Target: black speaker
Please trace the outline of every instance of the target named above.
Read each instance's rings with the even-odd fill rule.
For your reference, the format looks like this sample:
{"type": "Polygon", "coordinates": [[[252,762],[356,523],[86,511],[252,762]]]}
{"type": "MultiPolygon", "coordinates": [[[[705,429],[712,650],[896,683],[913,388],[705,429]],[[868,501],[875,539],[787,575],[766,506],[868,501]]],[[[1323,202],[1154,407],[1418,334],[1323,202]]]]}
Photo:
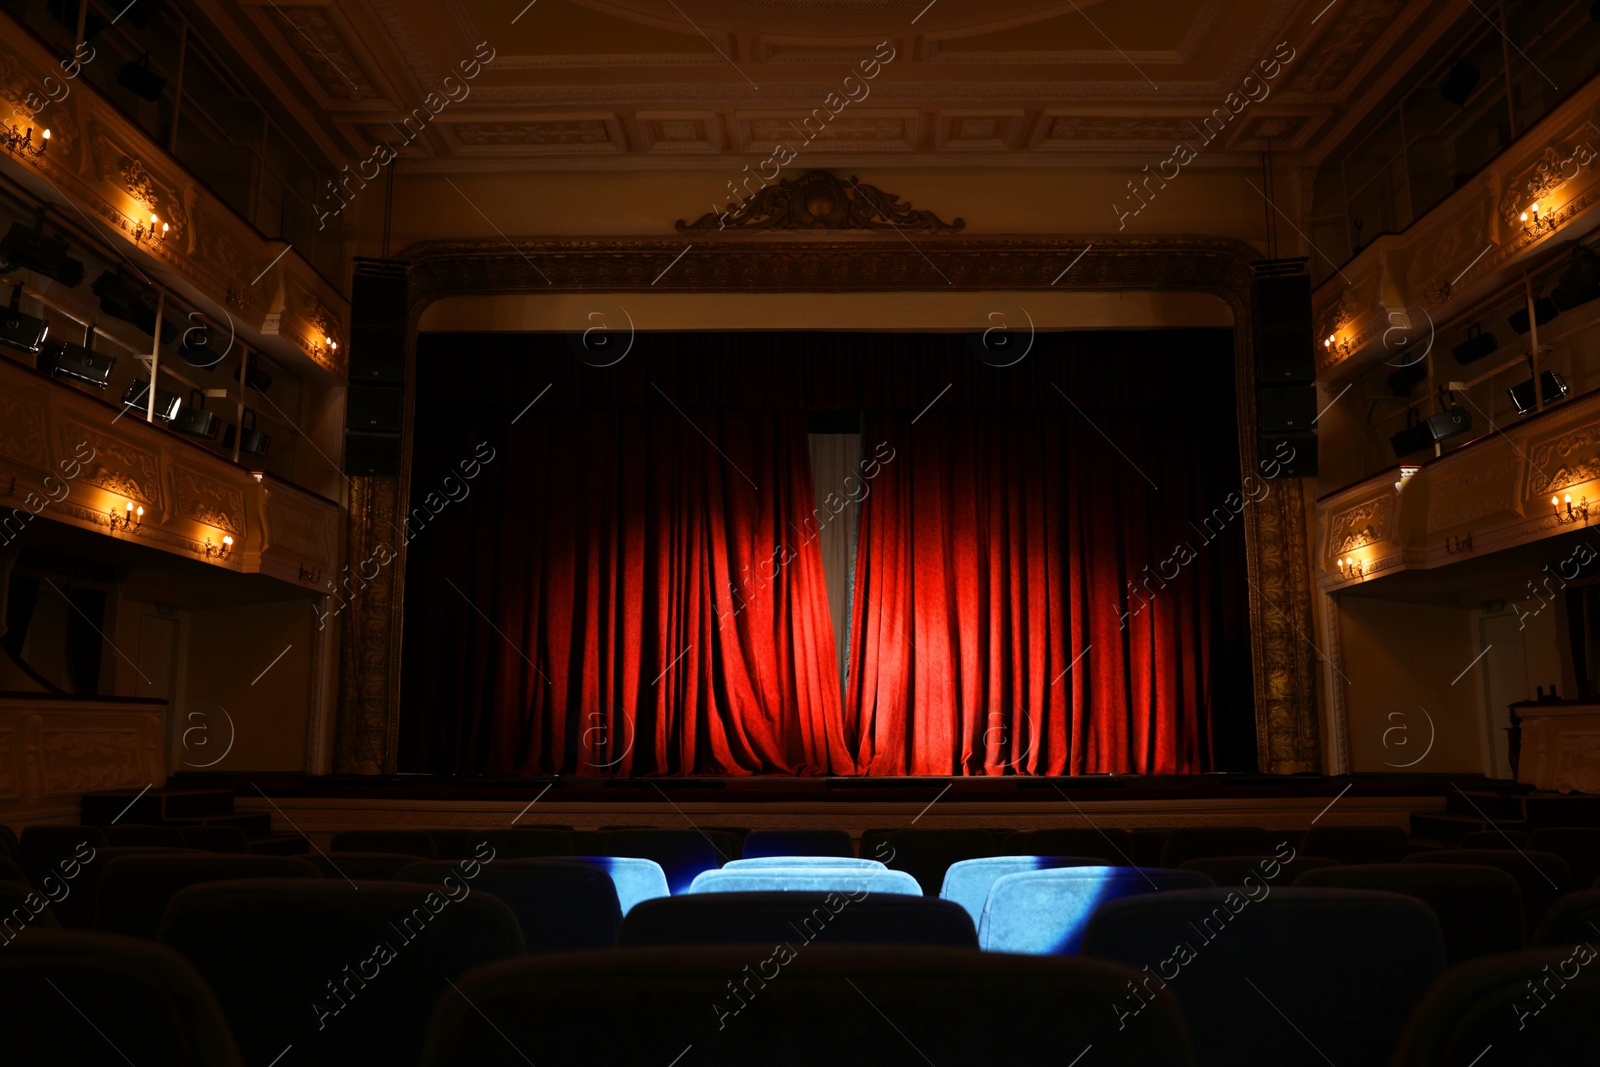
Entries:
{"type": "Polygon", "coordinates": [[[399,474],[402,437],[398,434],[382,434],[351,432],[346,435],[344,465],[344,473],[348,476],[364,476],[393,477],[399,474]]]}
{"type": "Polygon", "coordinates": [[[377,327],[352,325],[350,341],[350,377],[352,381],[381,382],[399,384],[404,383],[405,369],[405,329],[392,329],[377,327]]]}
{"type": "Polygon", "coordinates": [[[404,392],[400,386],[387,384],[353,384],[349,388],[346,416],[346,429],[363,432],[398,434],[402,431],[404,411],[404,392]]]}
{"type": "Polygon", "coordinates": [[[355,381],[403,383],[405,369],[405,343],[408,308],[408,264],[400,261],[370,259],[357,257],[351,287],[350,379],[355,381]]]}
{"type": "Polygon", "coordinates": [[[1276,434],[1264,432],[1258,435],[1258,469],[1268,478],[1307,478],[1316,476],[1318,467],[1318,439],[1314,432],[1301,432],[1276,434]]]}
{"type": "Polygon", "coordinates": [[[1257,389],[1257,419],[1258,429],[1263,435],[1310,431],[1317,416],[1317,390],[1315,386],[1273,386],[1257,389]]]}
{"type": "Polygon", "coordinates": [[[1255,348],[1255,373],[1257,385],[1307,385],[1315,381],[1315,346],[1310,277],[1304,271],[1304,259],[1256,263],[1252,289],[1252,307],[1255,348]]]}

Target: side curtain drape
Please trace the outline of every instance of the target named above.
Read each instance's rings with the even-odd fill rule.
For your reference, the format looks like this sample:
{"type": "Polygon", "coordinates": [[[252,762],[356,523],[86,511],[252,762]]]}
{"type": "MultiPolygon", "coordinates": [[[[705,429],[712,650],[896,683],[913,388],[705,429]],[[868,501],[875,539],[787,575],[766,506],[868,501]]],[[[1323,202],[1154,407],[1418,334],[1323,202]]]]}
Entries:
{"type": "MultiPolygon", "coordinates": [[[[428,695],[418,718],[435,766],[473,774],[850,774],[855,767],[843,739],[833,636],[817,543],[797,536],[814,505],[804,416],[797,413],[677,411],[664,404],[648,410],[549,411],[490,435],[494,458],[458,502],[441,486],[439,514],[412,538],[411,580],[429,585],[419,601],[447,609],[413,626],[427,635],[413,676],[428,695]]],[[[458,446],[474,454],[468,434],[458,446]]]]}

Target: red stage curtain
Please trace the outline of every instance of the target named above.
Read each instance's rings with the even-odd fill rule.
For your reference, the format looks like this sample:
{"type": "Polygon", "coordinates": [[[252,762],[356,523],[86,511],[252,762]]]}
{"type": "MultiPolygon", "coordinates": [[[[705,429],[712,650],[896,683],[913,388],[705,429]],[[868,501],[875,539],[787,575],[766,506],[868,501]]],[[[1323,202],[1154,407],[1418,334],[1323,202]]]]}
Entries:
{"type": "Polygon", "coordinates": [[[817,543],[795,537],[814,507],[804,416],[797,413],[681,411],[662,405],[652,410],[546,411],[505,432],[496,474],[413,541],[412,580],[432,585],[420,599],[451,610],[410,653],[426,658],[415,675],[428,695],[420,723],[436,756],[460,772],[487,774],[850,774],[855,768],[843,739],[832,630],[817,543]]]}
{"type": "Polygon", "coordinates": [[[934,412],[914,420],[898,415],[869,419],[865,440],[886,441],[894,451],[863,505],[859,539],[847,713],[862,773],[886,775],[1152,773],[1196,773],[1217,767],[1213,720],[1237,691],[1229,650],[1239,629],[1219,606],[1225,584],[1240,581],[1237,515],[1225,479],[1210,478],[1204,450],[1217,436],[1208,407],[1141,414],[1125,409],[1075,410],[1062,395],[1062,412],[934,412]]]}

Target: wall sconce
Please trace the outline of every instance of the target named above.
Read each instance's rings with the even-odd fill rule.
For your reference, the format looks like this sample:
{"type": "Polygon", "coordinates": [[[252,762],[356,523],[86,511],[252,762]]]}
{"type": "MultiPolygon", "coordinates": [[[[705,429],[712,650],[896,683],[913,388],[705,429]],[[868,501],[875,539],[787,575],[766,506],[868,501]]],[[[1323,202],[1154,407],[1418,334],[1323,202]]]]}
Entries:
{"type": "Polygon", "coordinates": [[[320,357],[326,353],[330,358],[335,358],[339,345],[331,336],[325,334],[319,342],[314,342],[311,347],[312,355],[320,357]]]}
{"type": "Polygon", "coordinates": [[[224,561],[230,558],[233,549],[234,539],[229,535],[223,535],[221,547],[217,546],[209,539],[205,542],[205,554],[208,559],[213,558],[224,561]]]}
{"type": "Polygon", "coordinates": [[[1351,580],[1363,577],[1364,573],[1364,566],[1361,561],[1353,557],[1347,557],[1338,561],[1338,566],[1342,577],[1346,580],[1351,580]]]}
{"type": "Polygon", "coordinates": [[[142,528],[142,519],[144,512],[144,508],[129,502],[125,505],[125,511],[120,515],[114,507],[109,510],[109,527],[113,534],[119,529],[128,532],[135,532],[142,528]]]}
{"type": "Polygon", "coordinates": [[[16,125],[11,125],[0,132],[0,139],[7,151],[26,157],[38,158],[43,155],[51,138],[51,131],[47,128],[42,131],[40,140],[36,143],[32,140],[33,128],[29,127],[20,132],[16,125]]]}
{"type": "Polygon", "coordinates": [[[1541,215],[1537,200],[1519,217],[1525,228],[1537,233],[1545,232],[1555,229],[1557,224],[1554,218],[1547,215],[1541,215]]]}
{"type": "Polygon", "coordinates": [[[1354,347],[1350,339],[1341,339],[1335,334],[1330,334],[1324,341],[1324,346],[1327,350],[1338,353],[1344,357],[1349,357],[1354,347]]]}
{"type": "Polygon", "coordinates": [[[164,241],[169,231],[169,224],[159,222],[158,215],[151,213],[148,223],[139,223],[135,225],[133,232],[133,238],[137,244],[146,239],[157,241],[164,241]]]}
{"type": "Polygon", "coordinates": [[[1573,502],[1571,494],[1565,494],[1560,498],[1552,496],[1551,503],[1557,519],[1560,524],[1569,524],[1582,520],[1587,526],[1589,507],[1586,497],[1580,499],[1577,503],[1573,502]]]}
{"type": "Polygon", "coordinates": [[[1452,555],[1469,553],[1473,551],[1473,539],[1470,533],[1464,536],[1446,537],[1445,546],[1447,554],[1452,555]]]}

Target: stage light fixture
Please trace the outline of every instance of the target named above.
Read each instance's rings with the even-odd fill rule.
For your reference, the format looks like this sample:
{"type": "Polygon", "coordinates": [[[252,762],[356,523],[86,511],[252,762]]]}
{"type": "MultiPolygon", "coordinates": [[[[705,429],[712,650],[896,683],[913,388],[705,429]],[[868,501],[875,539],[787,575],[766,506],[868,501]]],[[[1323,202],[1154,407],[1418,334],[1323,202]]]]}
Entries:
{"type": "Polygon", "coordinates": [[[1440,89],[1442,97],[1460,107],[1464,107],[1481,77],[1479,70],[1465,58],[1461,58],[1451,65],[1446,74],[1440,89]]]}
{"type": "Polygon", "coordinates": [[[84,263],[68,255],[68,246],[65,240],[46,236],[43,232],[42,217],[40,223],[31,228],[21,223],[14,223],[0,242],[0,271],[26,269],[60,282],[69,288],[78,286],[84,278],[84,263]]]}
{"type": "Polygon", "coordinates": [[[1464,366],[1483,358],[1497,350],[1498,346],[1497,338],[1491,333],[1484,331],[1479,323],[1473,323],[1468,329],[1466,339],[1452,350],[1457,363],[1464,366]]]}
{"type": "Polygon", "coordinates": [[[1410,424],[1403,430],[1391,436],[1391,444],[1398,459],[1409,455],[1439,441],[1468,432],[1472,429],[1471,414],[1464,409],[1451,406],[1419,423],[1410,424]]]}
{"type": "Polygon", "coordinates": [[[150,70],[148,53],[144,53],[138,60],[131,60],[123,64],[118,70],[117,83],[140,98],[153,103],[159,101],[164,91],[167,81],[165,77],[150,70]]]}
{"type": "MultiPolygon", "coordinates": [[[[109,315],[132,324],[153,337],[157,331],[156,311],[141,288],[122,277],[119,271],[105,271],[93,282],[92,290],[100,299],[100,309],[109,315]]],[[[177,331],[175,326],[164,321],[159,324],[162,343],[170,343],[176,340],[177,331]]]]}
{"type": "Polygon", "coordinates": [[[117,360],[114,356],[94,351],[87,347],[65,342],[55,342],[41,349],[39,360],[39,369],[58,377],[72,380],[101,389],[106,389],[117,360]]]}
{"type": "Polygon", "coordinates": [[[266,456],[270,448],[270,436],[256,428],[256,412],[252,409],[246,408],[238,426],[229,425],[223,443],[224,448],[233,448],[237,429],[240,453],[256,456],[266,456]]]}
{"type": "Polygon", "coordinates": [[[221,419],[217,414],[205,408],[206,395],[197,388],[190,392],[189,401],[171,422],[172,429],[186,435],[212,441],[217,437],[221,427],[221,419]]]}
{"type": "Polygon", "coordinates": [[[1392,394],[1397,397],[1409,397],[1413,386],[1427,378],[1427,367],[1420,361],[1401,368],[1388,375],[1386,379],[1387,384],[1392,394]]]}
{"type": "MultiPolygon", "coordinates": [[[[182,404],[181,396],[157,386],[155,394],[154,417],[170,422],[177,417],[182,404]]],[[[148,408],[150,382],[143,380],[136,380],[131,383],[122,400],[123,405],[142,413],[148,408]]]]}
{"type": "Polygon", "coordinates": [[[48,333],[48,325],[45,321],[21,313],[19,309],[22,290],[19,284],[14,288],[9,308],[0,313],[0,344],[37,355],[48,333]]]}
{"type": "MultiPolygon", "coordinates": [[[[1541,326],[1557,317],[1560,313],[1560,309],[1551,297],[1541,296],[1534,301],[1536,323],[1541,326]]],[[[1507,322],[1516,333],[1525,334],[1529,332],[1529,316],[1525,306],[1508,316],[1507,322]]]]}
{"type": "MultiPolygon", "coordinates": [[[[1525,416],[1539,410],[1535,400],[1532,377],[1508,390],[1508,394],[1519,415],[1525,416]]],[[[1540,389],[1546,405],[1563,399],[1569,391],[1569,387],[1560,374],[1548,370],[1540,373],[1540,389]]]]}

